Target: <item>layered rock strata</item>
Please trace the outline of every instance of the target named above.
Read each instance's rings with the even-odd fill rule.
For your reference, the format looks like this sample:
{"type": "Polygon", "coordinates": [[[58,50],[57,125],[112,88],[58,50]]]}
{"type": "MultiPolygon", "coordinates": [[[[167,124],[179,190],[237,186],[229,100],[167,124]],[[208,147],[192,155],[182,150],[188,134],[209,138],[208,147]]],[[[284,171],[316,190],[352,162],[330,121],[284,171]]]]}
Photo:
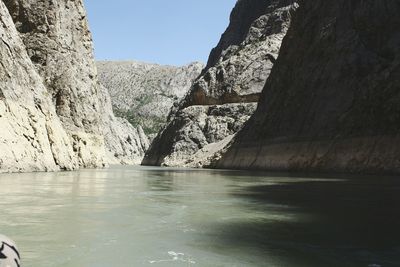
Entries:
{"type": "Polygon", "coordinates": [[[399,127],[400,123],[400,33],[398,29],[400,25],[400,6],[397,1],[390,0],[374,1],[348,1],[344,0],[328,1],[300,1],[300,6],[282,46],[281,54],[276,63],[265,87],[256,113],[237,136],[232,145],[219,161],[213,165],[222,168],[305,171],[351,172],[358,173],[400,173],[399,127]]]}
{"type": "Polygon", "coordinates": [[[239,0],[232,12],[229,26],[215,49],[211,53],[207,66],[193,84],[188,94],[171,113],[168,123],[151,145],[142,163],[146,165],[184,166],[191,162],[195,166],[199,167],[207,164],[232,137],[240,128],[254,109],[267,78],[278,55],[282,39],[285,35],[289,26],[292,12],[297,6],[294,1],[246,0],[239,0]],[[219,115],[217,120],[212,120],[211,127],[198,127],[198,122],[209,116],[209,109],[227,111],[225,118],[223,113],[219,115]],[[215,140],[203,138],[212,135],[215,128],[224,129],[226,123],[232,119],[236,119],[235,126],[228,131],[221,131],[219,138],[215,140]],[[186,129],[201,129],[193,134],[186,129]],[[192,110],[197,110],[197,114],[193,114],[192,110]],[[207,141],[199,142],[199,138],[207,141]]]}

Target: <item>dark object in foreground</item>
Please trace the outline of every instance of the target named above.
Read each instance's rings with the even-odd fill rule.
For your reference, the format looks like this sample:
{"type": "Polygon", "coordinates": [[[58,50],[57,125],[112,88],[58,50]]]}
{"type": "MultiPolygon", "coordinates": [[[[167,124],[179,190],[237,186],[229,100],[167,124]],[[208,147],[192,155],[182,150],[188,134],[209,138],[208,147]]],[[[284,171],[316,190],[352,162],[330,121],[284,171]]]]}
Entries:
{"type": "Polygon", "coordinates": [[[20,255],[18,251],[17,247],[13,241],[8,238],[4,236],[0,235],[0,267],[20,267],[20,255]]]}

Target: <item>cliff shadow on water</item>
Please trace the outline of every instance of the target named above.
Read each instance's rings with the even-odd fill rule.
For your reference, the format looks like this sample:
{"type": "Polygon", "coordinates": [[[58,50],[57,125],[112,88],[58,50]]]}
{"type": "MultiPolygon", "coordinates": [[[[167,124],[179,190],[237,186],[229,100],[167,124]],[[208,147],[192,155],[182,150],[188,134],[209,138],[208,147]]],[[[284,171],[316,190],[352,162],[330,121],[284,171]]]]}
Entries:
{"type": "Polygon", "coordinates": [[[231,172],[227,179],[240,180],[251,175],[253,180],[248,182],[246,186],[233,188],[231,194],[236,198],[245,200],[243,204],[245,209],[251,209],[254,214],[264,214],[264,219],[231,222],[217,224],[212,226],[214,234],[222,247],[240,250],[250,251],[259,250],[264,252],[266,262],[272,258],[283,266],[400,266],[400,230],[398,226],[400,222],[400,212],[398,208],[400,183],[397,177],[335,175],[337,176],[322,175],[252,172],[231,172]],[[273,177],[271,182],[265,183],[264,177],[273,177]]]}
{"type": "Polygon", "coordinates": [[[247,260],[256,266],[294,266],[298,267],[343,266],[399,266],[400,262],[400,209],[398,209],[400,184],[398,177],[392,176],[359,176],[342,174],[269,172],[160,168],[147,171],[148,176],[147,183],[151,190],[162,193],[159,197],[165,201],[179,202],[184,196],[189,185],[195,182],[197,190],[204,193],[203,185],[208,188],[206,192],[215,203],[210,205],[210,209],[217,208],[213,206],[224,206],[229,212],[214,213],[214,210],[208,212],[202,226],[207,230],[197,237],[196,246],[203,247],[223,255],[231,255],[237,253],[251,257],[247,260]],[[226,191],[229,196],[227,199],[216,197],[221,195],[226,191]],[[166,196],[177,193],[172,200],[166,196]],[[229,199],[229,205],[225,202],[229,199]]]}

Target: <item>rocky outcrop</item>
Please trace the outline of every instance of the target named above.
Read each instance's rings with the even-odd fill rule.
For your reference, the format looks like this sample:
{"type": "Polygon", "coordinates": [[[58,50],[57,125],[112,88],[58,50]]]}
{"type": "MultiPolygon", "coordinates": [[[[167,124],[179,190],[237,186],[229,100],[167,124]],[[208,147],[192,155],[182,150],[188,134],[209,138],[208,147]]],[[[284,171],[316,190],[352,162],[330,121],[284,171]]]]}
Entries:
{"type": "Polygon", "coordinates": [[[78,161],[73,150],[73,146],[56,113],[52,99],[30,59],[23,43],[4,4],[0,1],[0,97],[0,172],[42,171],[46,170],[50,171],[62,169],[69,170],[78,168],[78,161]]]}
{"type": "Polygon", "coordinates": [[[148,148],[148,140],[140,129],[135,129],[123,120],[116,119],[109,104],[109,95],[98,83],[96,66],[93,59],[91,34],[88,29],[86,17],[82,1],[48,0],[1,0],[0,83],[0,120],[2,126],[0,130],[0,172],[73,170],[82,167],[102,167],[109,163],[138,163],[144,154],[144,149],[148,148]]]}
{"type": "Polygon", "coordinates": [[[399,127],[400,123],[400,34],[398,30],[400,23],[400,6],[397,1],[390,0],[374,1],[348,1],[344,0],[330,1],[317,0],[315,1],[300,1],[300,6],[282,46],[281,54],[272,71],[264,90],[256,113],[237,136],[232,145],[215,166],[222,168],[310,171],[350,172],[360,173],[375,172],[400,173],[399,127]]]}
{"type": "MultiPolygon", "coordinates": [[[[256,109],[256,103],[249,103],[245,104],[229,104],[218,106],[191,106],[177,112],[176,116],[166,127],[161,134],[156,137],[149,150],[154,155],[154,164],[159,164],[165,166],[175,166],[200,167],[210,162],[218,151],[223,148],[222,144],[226,144],[250,117],[256,109]]],[[[151,163],[148,156],[144,159],[147,164],[151,163]]]]}
{"type": "Polygon", "coordinates": [[[157,134],[162,127],[166,122],[167,116],[171,107],[187,93],[192,83],[199,75],[204,65],[200,63],[193,63],[181,67],[167,66],[131,61],[120,62],[106,61],[101,61],[97,63],[100,83],[110,90],[114,112],[120,117],[126,118],[130,123],[136,127],[142,126],[147,134],[152,135],[157,134]]]}
{"type": "Polygon", "coordinates": [[[227,143],[240,128],[254,109],[266,80],[278,55],[282,39],[285,35],[290,23],[291,13],[297,6],[293,1],[283,0],[279,1],[265,0],[239,0],[231,14],[230,24],[217,46],[211,53],[207,66],[193,84],[189,92],[171,114],[168,124],[154,141],[141,164],[148,165],[155,165],[182,166],[192,161],[192,165],[201,166],[217,155],[220,148],[227,143]],[[228,111],[226,115],[220,114],[217,119],[209,123],[210,128],[198,126],[208,115],[208,109],[228,111]],[[213,134],[214,129],[219,128],[223,129],[231,119],[237,120],[234,127],[228,131],[221,131],[219,138],[215,140],[202,138],[213,134]],[[195,137],[188,129],[201,129],[195,131],[195,137]],[[191,114],[193,110],[199,111],[195,114],[191,114]],[[199,141],[199,137],[207,141],[199,141]]]}
{"type": "Polygon", "coordinates": [[[297,7],[294,1],[248,0],[239,0],[232,12],[230,24],[216,48],[212,50],[207,65],[202,74],[193,85],[190,92],[180,106],[185,107],[192,105],[219,105],[229,103],[257,102],[274,63],[278,56],[282,40],[286,33],[290,23],[291,11],[297,7]]]}

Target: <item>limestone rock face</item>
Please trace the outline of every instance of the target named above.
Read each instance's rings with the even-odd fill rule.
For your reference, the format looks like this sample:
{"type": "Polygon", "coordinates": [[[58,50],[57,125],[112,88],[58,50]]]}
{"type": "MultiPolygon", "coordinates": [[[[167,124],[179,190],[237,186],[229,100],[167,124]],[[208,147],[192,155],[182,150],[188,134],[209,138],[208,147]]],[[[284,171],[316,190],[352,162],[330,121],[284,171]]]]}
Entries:
{"type": "Polygon", "coordinates": [[[283,0],[279,1],[265,0],[239,0],[232,12],[229,27],[223,35],[217,47],[212,50],[207,66],[193,84],[189,92],[185,97],[171,112],[168,124],[153,142],[142,163],[146,165],[161,165],[178,166],[187,165],[200,167],[209,162],[211,158],[218,157],[219,152],[242,126],[254,109],[266,80],[278,55],[282,40],[286,33],[289,26],[292,11],[298,7],[293,1],[283,0]],[[223,110],[227,112],[225,116],[222,111],[217,117],[208,115],[210,109],[215,110],[223,110]],[[210,127],[198,127],[208,117],[210,127]],[[204,138],[215,134],[217,128],[221,130],[218,138],[204,138]],[[235,119],[235,127],[226,130],[225,126],[235,119]]]}
{"type": "Polygon", "coordinates": [[[141,128],[136,129],[125,121],[114,116],[108,92],[98,84],[96,66],[93,58],[91,38],[82,1],[52,0],[1,0],[0,83],[0,170],[9,172],[71,170],[83,167],[91,168],[104,166],[108,163],[140,163],[146,149],[149,145],[149,141],[141,128]]]}
{"type": "Polygon", "coordinates": [[[400,27],[400,4],[393,0],[369,1],[348,1],[344,0],[330,1],[317,0],[315,1],[302,1],[282,46],[281,54],[265,87],[256,113],[235,139],[232,146],[214,166],[222,168],[351,172],[363,173],[372,172],[400,172],[399,126],[400,120],[400,27]]]}
{"type": "Polygon", "coordinates": [[[56,113],[52,99],[30,59],[15,27],[11,17],[4,3],[0,0],[0,126],[0,172],[42,171],[46,170],[50,171],[62,169],[67,170],[73,170],[80,166],[73,150],[73,146],[56,113]]]}
{"type": "Polygon", "coordinates": [[[110,103],[110,97],[106,89],[100,86],[97,77],[97,71],[93,56],[92,38],[88,28],[85,10],[81,0],[74,1],[60,0],[51,1],[47,0],[3,0],[8,8],[23,41],[27,52],[37,71],[41,76],[50,98],[60,120],[69,137],[76,158],[80,167],[101,167],[109,163],[138,163],[144,154],[144,149],[148,148],[148,141],[146,136],[140,135],[139,131],[130,125],[114,116],[110,103]]]}
{"type": "Polygon", "coordinates": [[[200,63],[193,63],[181,67],[167,66],[131,61],[121,62],[105,61],[101,61],[97,63],[100,83],[109,89],[112,100],[113,109],[118,116],[128,119],[135,127],[142,126],[147,134],[157,134],[162,127],[166,122],[167,116],[174,103],[182,99],[189,89],[194,80],[198,77],[204,65],[200,63]]]}
{"type": "Polygon", "coordinates": [[[100,132],[100,107],[96,68],[93,57],[92,48],[92,39],[88,27],[85,11],[81,0],[72,1],[62,0],[3,0],[12,15],[15,25],[21,36],[29,56],[44,81],[48,93],[52,99],[57,113],[73,144],[73,148],[81,167],[99,167],[105,165],[104,139],[100,132]]]}

